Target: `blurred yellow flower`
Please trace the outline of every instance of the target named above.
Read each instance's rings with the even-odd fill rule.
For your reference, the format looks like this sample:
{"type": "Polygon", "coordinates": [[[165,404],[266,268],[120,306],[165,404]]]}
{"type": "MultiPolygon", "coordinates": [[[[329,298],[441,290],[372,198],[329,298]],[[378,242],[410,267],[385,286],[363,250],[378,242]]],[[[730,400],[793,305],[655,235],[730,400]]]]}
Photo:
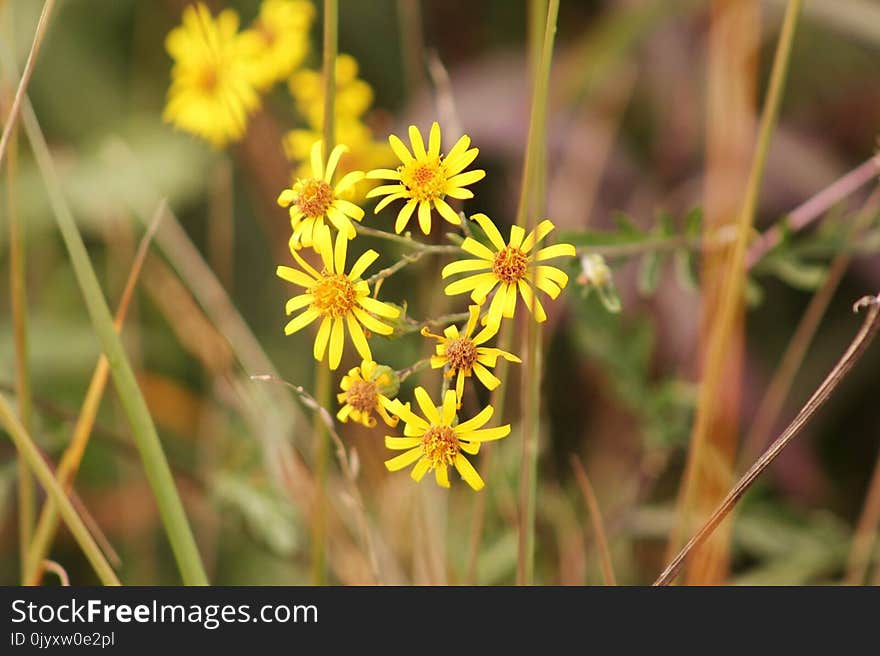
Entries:
{"type": "MultiPolygon", "coordinates": [[[[340,162],[337,170],[341,176],[353,171],[362,171],[389,165],[393,160],[394,156],[387,142],[374,140],[372,131],[358,119],[337,117],[335,131],[335,142],[347,144],[349,150],[340,162]]],[[[291,161],[300,162],[293,174],[297,177],[308,177],[310,173],[309,162],[309,151],[314,142],[322,138],[320,131],[313,129],[293,129],[284,136],[282,144],[286,155],[291,161]]],[[[378,183],[371,181],[361,180],[339,193],[340,197],[357,204],[364,202],[366,192],[378,183]]]]}
{"type": "Polygon", "coordinates": [[[555,299],[568,282],[568,275],[560,269],[539,263],[556,257],[577,255],[574,246],[567,244],[557,244],[532,251],[556,226],[549,220],[541,221],[534,231],[526,235],[524,229],[515,225],[511,227],[509,243],[505,243],[498,229],[485,214],[477,214],[471,217],[479,224],[491,242],[492,249],[469,237],[462,244],[462,249],[478,258],[461,260],[448,264],[442,271],[443,278],[462,272],[479,272],[448,284],[444,291],[448,295],[456,295],[470,291],[472,300],[476,303],[482,305],[491,291],[498,287],[483,322],[498,326],[502,318],[513,318],[518,294],[539,323],[546,320],[546,314],[531,285],[536,287],[555,299]]]}
{"type": "Polygon", "coordinates": [[[383,402],[387,410],[405,421],[404,437],[385,436],[385,447],[394,450],[403,450],[403,453],[384,462],[388,471],[398,471],[416,462],[410,477],[419,482],[429,470],[434,470],[437,484],[449,488],[448,467],[453,466],[474,491],[484,488],[484,481],[463,454],[477,455],[483,442],[500,439],[508,435],[511,429],[509,424],[493,428],[482,428],[491,418],[494,411],[492,406],[488,406],[470,420],[455,424],[457,403],[455,391],[449,389],[444,396],[442,406],[439,411],[424,388],[418,386],[415,390],[415,398],[424,417],[418,416],[398,400],[383,402]]]}
{"type": "Polygon", "coordinates": [[[279,277],[305,289],[305,293],[290,298],[286,305],[286,315],[307,308],[287,324],[284,330],[286,335],[292,334],[321,318],[313,352],[315,360],[322,361],[329,345],[329,367],[334,370],[338,368],[342,358],[346,328],[356,349],[363,359],[372,361],[372,354],[363,327],[377,334],[387,335],[393,333],[393,328],[372,315],[393,319],[401,313],[397,308],[371,297],[368,283],[361,279],[362,274],[379,257],[376,251],[368,250],[358,258],[349,273],[345,274],[348,241],[342,232],[338,233],[334,246],[328,226],[324,225],[317,230],[315,237],[316,249],[323,260],[323,270],[319,272],[305,261],[295,249],[290,250],[300,269],[278,265],[276,273],[279,277]]]}
{"type": "Polygon", "coordinates": [[[347,146],[340,144],[333,149],[325,167],[322,156],[323,144],[320,140],[312,145],[310,158],[310,174],[295,180],[291,188],[283,190],[276,201],[283,207],[289,207],[289,214],[293,231],[290,240],[290,246],[292,250],[307,246],[315,245],[315,236],[324,224],[325,219],[330,221],[344,239],[351,240],[357,235],[351,220],[361,221],[365,212],[353,203],[339,196],[364,177],[362,171],[351,171],[344,175],[335,186],[331,186],[333,176],[342,155],[348,150],[347,146]]]}
{"type": "MultiPolygon", "coordinates": [[[[360,118],[370,107],[374,98],[373,90],[368,83],[358,77],[358,64],[353,56],[341,53],[337,58],[335,70],[336,82],[336,90],[334,102],[335,114],[338,120],[349,118],[360,118]]],[[[320,130],[323,125],[324,100],[323,95],[323,76],[321,72],[310,69],[302,69],[291,76],[288,85],[298,111],[306,120],[311,127],[320,130]]]]}
{"type": "Polygon", "coordinates": [[[436,339],[440,342],[436,347],[436,354],[430,358],[431,368],[447,367],[445,375],[451,378],[456,377],[455,391],[460,405],[462,400],[465,378],[474,374],[487,389],[493,390],[502,382],[487,369],[495,368],[498,358],[502,357],[510,362],[521,363],[519,357],[500,349],[481,346],[498,333],[498,326],[490,324],[482,329],[476,336],[472,336],[479,320],[481,306],[473,305],[469,307],[470,316],[462,334],[455,325],[447,327],[442,335],[437,335],[430,332],[428,328],[422,328],[421,335],[436,339]]]}
{"type": "Polygon", "coordinates": [[[259,13],[248,29],[241,33],[244,46],[251,58],[250,64],[253,82],[258,89],[265,90],[277,82],[289,77],[309,52],[309,33],[315,14],[314,6],[306,0],[263,0],[259,13]]]}
{"type": "Polygon", "coordinates": [[[203,2],[184,8],[181,25],[170,31],[165,42],[166,49],[174,61],[171,73],[171,82],[163,119],[178,128],[205,139],[218,149],[224,147],[230,142],[240,140],[246,130],[248,116],[260,106],[259,96],[253,85],[248,55],[238,32],[239,18],[233,10],[224,10],[214,19],[203,2]]]}
{"type": "Polygon", "coordinates": [[[337,400],[342,406],[336,416],[343,424],[350,419],[369,428],[375,427],[377,421],[371,414],[376,411],[386,424],[392,427],[397,425],[399,419],[388,414],[381,402],[382,399],[389,400],[397,394],[399,387],[399,381],[396,374],[390,367],[378,364],[371,360],[364,360],[360,366],[350,369],[342,379],[340,385],[341,393],[337,394],[337,400]]]}
{"type": "Polygon", "coordinates": [[[398,183],[379,186],[368,193],[368,197],[385,196],[375,207],[376,214],[393,201],[404,198],[406,202],[398,214],[395,224],[395,231],[401,234],[418,206],[418,219],[421,230],[426,235],[430,232],[432,207],[436,209],[445,220],[459,226],[461,219],[445,200],[446,196],[459,199],[473,198],[473,193],[464,187],[485,178],[485,170],[462,171],[476,159],[478,148],[469,149],[470,139],[466,134],[460,138],[444,158],[441,154],[441,132],[438,123],[434,122],[431,126],[427,151],[419,131],[413,124],[409,128],[409,136],[412,148],[412,154],[396,135],[389,135],[389,144],[402,164],[396,170],[386,169],[371,170],[367,174],[368,179],[394,180],[398,183]]]}

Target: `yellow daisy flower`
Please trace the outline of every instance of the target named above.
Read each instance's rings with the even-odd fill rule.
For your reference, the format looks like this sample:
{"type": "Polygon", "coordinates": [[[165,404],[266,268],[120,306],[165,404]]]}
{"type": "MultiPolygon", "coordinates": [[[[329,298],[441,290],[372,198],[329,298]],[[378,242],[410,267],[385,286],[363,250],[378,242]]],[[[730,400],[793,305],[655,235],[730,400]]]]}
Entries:
{"type": "Polygon", "coordinates": [[[163,119],[178,128],[205,139],[218,149],[231,142],[240,140],[246,130],[248,116],[260,106],[259,96],[252,83],[249,59],[238,32],[239,18],[233,10],[224,10],[214,19],[204,4],[198,3],[184,8],[181,25],[170,31],[165,42],[166,49],[174,61],[171,73],[171,81],[163,119]]]}
{"type": "Polygon", "coordinates": [[[564,256],[576,256],[575,246],[568,244],[557,244],[532,251],[556,226],[549,220],[543,221],[527,236],[524,229],[515,225],[511,227],[509,243],[505,243],[498,229],[485,214],[477,214],[472,217],[482,228],[491,242],[492,249],[469,237],[462,244],[462,249],[478,258],[461,260],[448,264],[442,271],[443,278],[462,272],[478,272],[449,284],[445,289],[447,296],[470,292],[472,300],[482,306],[491,290],[497,288],[483,322],[497,326],[503,318],[513,318],[518,294],[539,323],[546,320],[545,310],[532,288],[532,284],[555,300],[568,281],[568,275],[560,269],[539,263],[549,259],[564,256]]]}
{"type": "Polygon", "coordinates": [[[443,487],[449,487],[448,466],[454,466],[464,480],[476,491],[485,487],[482,478],[463,454],[477,455],[482,442],[500,439],[508,435],[511,429],[509,424],[493,428],[482,428],[492,417],[494,409],[489,405],[472,419],[456,424],[456,393],[449,389],[444,396],[442,406],[439,411],[424,388],[418,386],[415,390],[415,398],[425,418],[418,416],[398,400],[383,402],[387,410],[405,421],[404,437],[385,436],[385,447],[405,452],[384,462],[388,471],[398,471],[416,462],[410,477],[419,482],[429,470],[434,470],[437,483],[443,487]]]}
{"type": "Polygon", "coordinates": [[[275,83],[288,77],[303,60],[309,51],[309,31],[315,16],[314,5],[304,0],[265,0],[261,4],[259,14],[247,30],[242,33],[242,38],[248,51],[251,55],[251,68],[254,85],[261,90],[266,90],[275,83]]]}
{"type": "MultiPolygon", "coordinates": [[[[372,131],[358,119],[341,117],[337,116],[334,141],[348,145],[349,150],[339,164],[337,170],[340,175],[356,170],[362,171],[388,165],[394,160],[394,156],[387,142],[374,140],[372,131]]],[[[295,177],[310,177],[309,151],[315,141],[322,138],[320,131],[312,129],[295,129],[288,132],[284,137],[282,142],[287,158],[295,162],[300,162],[295,171],[295,177]]],[[[366,199],[365,195],[377,182],[362,180],[340,192],[340,197],[357,204],[361,203],[366,199]]]]}
{"type": "Polygon", "coordinates": [[[343,233],[339,232],[333,245],[328,226],[322,226],[314,239],[325,268],[319,272],[305,261],[296,250],[290,250],[301,269],[278,265],[276,273],[279,277],[305,289],[305,293],[293,297],[286,303],[286,315],[307,308],[287,324],[284,330],[286,335],[290,335],[321,318],[313,352],[315,360],[322,361],[329,344],[329,367],[334,370],[338,368],[342,358],[346,328],[356,349],[363,359],[372,361],[372,354],[363,327],[377,334],[388,335],[394,331],[392,327],[372,315],[395,320],[400,314],[399,309],[371,297],[368,283],[361,279],[362,274],[379,257],[376,251],[368,250],[357,259],[348,274],[344,273],[346,262],[348,241],[343,233]]]}
{"type": "MultiPolygon", "coordinates": [[[[359,67],[355,58],[347,54],[341,54],[337,56],[335,71],[336,87],[334,106],[337,117],[344,118],[360,118],[372,105],[374,98],[372,87],[366,82],[358,77],[359,67]]],[[[322,130],[324,105],[323,94],[323,72],[310,69],[301,69],[290,78],[288,85],[290,92],[294,99],[297,110],[315,130],[322,130]]]]}
{"type": "Polygon", "coordinates": [[[450,378],[456,377],[455,389],[460,407],[462,399],[465,379],[474,373],[483,385],[490,390],[494,389],[502,382],[487,369],[494,368],[498,358],[502,357],[510,362],[521,363],[519,357],[500,349],[481,346],[498,333],[498,326],[491,324],[485,327],[474,337],[472,336],[479,320],[481,305],[471,305],[469,309],[470,316],[462,334],[455,325],[447,327],[442,335],[433,334],[427,327],[422,329],[421,335],[436,339],[440,342],[436,347],[436,354],[430,358],[431,368],[447,368],[445,375],[450,378]]]}
{"type": "Polygon", "coordinates": [[[353,203],[339,196],[365,176],[362,171],[351,171],[344,175],[335,186],[331,186],[333,176],[342,155],[348,150],[347,146],[340,144],[333,149],[325,167],[322,159],[323,141],[317,141],[312,146],[310,155],[311,175],[297,179],[291,187],[282,191],[277,200],[278,204],[283,207],[288,207],[293,232],[290,241],[291,250],[315,245],[315,236],[324,224],[325,219],[329,220],[344,238],[350,240],[356,236],[356,231],[350,219],[360,221],[364,215],[364,211],[353,203]]]}
{"type": "Polygon", "coordinates": [[[392,427],[397,426],[398,418],[389,415],[382,403],[382,399],[389,400],[397,394],[399,387],[399,381],[395,373],[390,367],[378,364],[371,360],[364,360],[360,366],[352,368],[342,379],[340,385],[341,392],[337,396],[337,400],[342,406],[336,416],[343,424],[350,419],[369,428],[375,427],[377,421],[371,414],[376,411],[386,424],[392,427]]]}
{"type": "Polygon", "coordinates": [[[377,187],[368,193],[367,197],[386,196],[376,205],[375,212],[379,212],[390,203],[399,199],[407,199],[396,219],[395,231],[401,234],[418,206],[418,222],[423,233],[427,235],[431,228],[431,212],[434,207],[445,220],[455,225],[462,223],[460,217],[445,200],[446,195],[458,199],[473,198],[473,193],[464,187],[485,178],[485,170],[462,171],[473,162],[480,151],[476,148],[469,149],[470,139],[467,135],[462,136],[445,156],[441,156],[441,132],[438,123],[434,121],[430,130],[427,151],[419,131],[413,124],[409,128],[409,136],[412,148],[412,154],[396,135],[389,135],[389,144],[402,163],[396,170],[386,169],[371,170],[367,175],[367,179],[378,179],[393,180],[397,183],[377,187]]]}

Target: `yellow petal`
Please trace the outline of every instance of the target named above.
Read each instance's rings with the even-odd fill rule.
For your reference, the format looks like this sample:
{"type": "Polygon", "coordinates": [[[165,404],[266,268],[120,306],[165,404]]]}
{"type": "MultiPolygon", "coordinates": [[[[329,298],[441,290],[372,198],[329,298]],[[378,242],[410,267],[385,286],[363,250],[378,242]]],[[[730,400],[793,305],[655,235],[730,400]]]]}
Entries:
{"type": "Polygon", "coordinates": [[[459,173],[463,170],[475,160],[479,153],[479,149],[474,148],[453,156],[452,152],[445,158],[444,162],[448,176],[452,176],[459,173]]]}
{"type": "Polygon", "coordinates": [[[410,163],[415,160],[412,155],[405,145],[397,136],[392,134],[388,139],[393,152],[401,161],[405,165],[410,163]]]}
{"type": "Polygon", "coordinates": [[[349,151],[348,147],[342,144],[337,144],[333,149],[328,160],[327,167],[324,172],[323,179],[325,183],[330,184],[336,168],[343,153],[349,151]]]}
{"type": "MultiPolygon", "coordinates": [[[[474,289],[478,286],[488,282],[494,284],[497,280],[493,273],[481,273],[469,276],[451,283],[445,287],[444,292],[447,295],[455,295],[468,292],[474,289]]],[[[474,302],[479,302],[476,298],[474,302]]]]}
{"type": "Polygon", "coordinates": [[[349,334],[356,349],[362,358],[370,359],[372,356],[370,348],[361,326],[352,314],[347,314],[346,317],[349,334]]]}
{"type": "Polygon", "coordinates": [[[444,395],[441,413],[441,420],[444,425],[449,426],[453,423],[457,407],[457,395],[455,390],[447,390],[444,395]]]}
{"type": "MultiPolygon", "coordinates": [[[[471,216],[471,219],[477,222],[486,234],[493,246],[499,251],[505,248],[506,244],[500,232],[488,216],[481,213],[471,216]]],[[[492,257],[494,258],[494,253],[492,257]]]]}
{"type": "Polygon", "coordinates": [[[300,330],[314,321],[319,315],[318,311],[310,308],[305,311],[287,323],[284,329],[285,335],[290,335],[300,330]]]}
{"type": "Polygon", "coordinates": [[[517,249],[521,248],[525,235],[525,230],[521,227],[517,225],[512,225],[510,232],[510,246],[517,249]]]}
{"type": "Polygon", "coordinates": [[[461,245],[461,249],[479,258],[493,262],[495,258],[495,254],[489,248],[472,238],[467,237],[461,245]]]}
{"type": "Polygon", "coordinates": [[[372,249],[370,249],[365,252],[356,260],[349,273],[348,276],[351,280],[358,280],[369,266],[379,257],[378,252],[372,249]]]}
{"type": "Polygon", "coordinates": [[[411,199],[402,207],[397,217],[395,224],[395,232],[400,234],[406,226],[410,219],[418,203],[418,201],[411,199]]]}
{"type": "Polygon", "coordinates": [[[414,392],[415,398],[423,414],[430,424],[435,425],[440,425],[440,415],[432,400],[425,389],[420,386],[415,388],[414,392]]]}
{"type": "Polygon", "coordinates": [[[337,317],[333,322],[330,338],[329,347],[329,365],[331,370],[336,370],[341,362],[344,346],[344,325],[342,317],[337,317]]]}
{"type": "Polygon", "coordinates": [[[405,437],[385,436],[384,440],[386,448],[393,450],[400,450],[409,449],[418,445],[422,442],[421,438],[415,437],[405,437]]]}
{"type": "Polygon", "coordinates": [[[276,269],[276,275],[281,278],[299,286],[307,288],[311,288],[317,281],[301,271],[292,268],[287,266],[278,266],[276,269]]]}
{"type": "Polygon", "coordinates": [[[546,265],[538,265],[536,268],[536,272],[539,279],[543,277],[553,281],[555,283],[561,288],[564,288],[567,284],[569,277],[567,274],[558,268],[546,265]]]}
{"type": "Polygon", "coordinates": [[[421,201],[418,210],[418,217],[419,225],[424,235],[429,235],[431,228],[431,205],[429,201],[421,201]]]}
{"type": "Polygon", "coordinates": [[[298,310],[312,303],[315,297],[307,293],[290,298],[287,302],[285,308],[285,313],[289,315],[298,310]]]}
{"type": "Polygon", "coordinates": [[[566,256],[576,256],[576,250],[574,246],[570,244],[556,244],[541,249],[536,252],[535,257],[535,261],[541,261],[557,257],[566,256]]]}
{"type": "Polygon", "coordinates": [[[432,123],[429,134],[429,142],[427,154],[432,157],[439,156],[441,144],[441,134],[439,125],[436,121],[432,123]]]}
{"type": "Polygon", "coordinates": [[[491,263],[481,259],[465,259],[452,262],[447,265],[442,269],[441,276],[443,278],[459,273],[481,270],[485,270],[491,267],[491,263]]]}
{"type": "Polygon", "coordinates": [[[488,370],[484,365],[477,362],[473,367],[473,371],[476,376],[487,389],[491,391],[498,387],[501,381],[488,370]]]}
{"type": "Polygon", "coordinates": [[[471,431],[464,433],[460,433],[462,440],[477,442],[483,442],[496,440],[508,436],[511,430],[511,426],[507,424],[499,427],[471,431]]]}
{"type": "Polygon", "coordinates": [[[319,180],[323,178],[323,169],[322,154],[323,146],[322,141],[318,140],[313,144],[310,153],[310,158],[313,177],[319,180]]]}
{"type": "Polygon", "coordinates": [[[358,303],[367,310],[379,316],[394,319],[398,317],[400,313],[400,310],[388,304],[372,298],[368,296],[357,299],[358,303]]]}
{"type": "Polygon", "coordinates": [[[526,305],[532,313],[536,321],[540,323],[546,321],[547,317],[541,302],[536,298],[531,288],[524,280],[520,280],[518,285],[520,293],[526,305]]]}
{"type": "Polygon", "coordinates": [[[331,317],[325,316],[322,321],[317,334],[314,345],[313,352],[315,359],[319,362],[323,360],[327,344],[329,340],[332,322],[331,317]]]}
{"type": "Polygon", "coordinates": [[[358,182],[365,178],[365,174],[361,171],[350,171],[344,175],[334,188],[334,194],[338,195],[343,193],[358,182]]]}
{"type": "Polygon", "coordinates": [[[450,484],[448,476],[448,471],[446,463],[439,463],[435,468],[435,479],[438,485],[445,488],[449,488],[450,484]]]}
{"type": "Polygon", "coordinates": [[[434,204],[440,214],[445,220],[454,225],[461,225],[461,218],[452,208],[452,207],[441,198],[435,198],[434,204]]]}
{"type": "Polygon", "coordinates": [[[395,457],[385,461],[386,468],[390,471],[397,471],[404,468],[417,460],[422,454],[422,447],[418,446],[395,457]]]}
{"type": "Polygon", "coordinates": [[[537,227],[526,236],[521,248],[526,253],[530,252],[534,245],[543,240],[555,227],[553,223],[549,220],[545,219],[539,223],[537,227]]]}
{"type": "Polygon", "coordinates": [[[367,173],[365,177],[368,179],[376,179],[399,180],[401,175],[398,171],[391,169],[373,169],[367,173]]]}
{"type": "Polygon", "coordinates": [[[356,220],[360,221],[363,217],[365,213],[364,210],[357,205],[349,201],[342,199],[336,199],[332,205],[336,207],[344,214],[356,220]]]}
{"type": "Polygon", "coordinates": [[[494,410],[493,406],[489,405],[472,418],[466,421],[459,423],[454,429],[455,433],[459,436],[460,439],[465,439],[464,435],[485,425],[491,418],[493,416],[494,410]]]}
{"type": "Polygon", "coordinates": [[[423,478],[425,474],[430,468],[430,461],[426,458],[422,458],[416,465],[413,469],[411,473],[411,477],[414,481],[419,482],[423,478]]]}
{"type": "Polygon", "coordinates": [[[422,137],[418,129],[415,125],[410,125],[408,131],[413,153],[416,159],[422,160],[426,158],[427,155],[422,137]]]}
{"type": "Polygon", "coordinates": [[[375,206],[374,210],[374,214],[378,214],[380,212],[392,202],[407,197],[407,194],[404,192],[398,192],[396,193],[392,193],[388,195],[384,198],[375,206]]]}
{"type": "Polygon", "coordinates": [[[484,178],[486,174],[484,170],[477,169],[458,174],[448,179],[447,183],[450,188],[457,187],[462,187],[478,181],[484,178]]]}
{"type": "Polygon", "coordinates": [[[468,460],[460,453],[456,455],[454,462],[456,469],[459,473],[464,481],[473,489],[477,491],[481,490],[484,486],[483,480],[468,460]]]}

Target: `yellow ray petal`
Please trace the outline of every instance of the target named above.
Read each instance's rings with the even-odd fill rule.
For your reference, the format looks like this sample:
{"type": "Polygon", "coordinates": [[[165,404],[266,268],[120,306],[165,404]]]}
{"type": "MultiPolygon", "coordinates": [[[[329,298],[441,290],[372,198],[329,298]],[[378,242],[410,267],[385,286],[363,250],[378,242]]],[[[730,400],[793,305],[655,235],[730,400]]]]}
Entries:
{"type": "Polygon", "coordinates": [[[390,305],[367,296],[358,299],[358,303],[367,310],[379,316],[393,319],[398,317],[400,313],[400,310],[390,305]]]}
{"type": "Polygon", "coordinates": [[[429,201],[424,200],[419,203],[418,214],[418,220],[420,228],[425,235],[430,234],[431,224],[431,205],[429,201]]]}
{"type": "Polygon", "coordinates": [[[460,423],[454,428],[454,432],[459,436],[459,439],[466,440],[465,435],[484,426],[492,417],[494,412],[493,406],[487,406],[471,419],[460,423]]]}
{"type": "Polygon", "coordinates": [[[541,249],[536,252],[535,257],[535,261],[542,261],[556,257],[567,256],[576,256],[576,251],[574,246],[570,244],[556,244],[541,249]]]}
{"type": "Polygon", "coordinates": [[[490,241],[497,251],[499,251],[505,248],[506,244],[500,232],[488,216],[481,213],[471,215],[471,219],[477,222],[486,234],[490,241]]]}
{"type": "Polygon", "coordinates": [[[415,125],[409,125],[408,132],[412,148],[413,154],[417,160],[424,160],[427,155],[422,137],[418,129],[415,125]]]}
{"type": "Polygon", "coordinates": [[[322,141],[318,140],[312,146],[310,152],[310,158],[313,177],[319,180],[323,178],[323,167],[322,156],[323,146],[322,141]]]}
{"type": "Polygon", "coordinates": [[[356,349],[362,358],[370,359],[372,356],[368,342],[360,324],[352,314],[347,314],[346,319],[349,334],[356,349]]]}
{"type": "Polygon", "coordinates": [[[419,482],[423,478],[425,474],[430,468],[430,461],[426,458],[422,458],[416,465],[413,469],[411,473],[411,477],[414,481],[419,482]]]}
{"type": "Polygon", "coordinates": [[[386,468],[390,471],[397,471],[406,467],[416,461],[422,454],[422,447],[418,446],[395,457],[385,461],[386,468]]]}
{"type": "Polygon", "coordinates": [[[328,361],[331,370],[336,370],[340,364],[344,348],[344,337],[345,333],[343,319],[337,316],[333,322],[330,336],[329,349],[329,357],[328,361]]]}
{"type": "Polygon", "coordinates": [[[348,147],[343,144],[337,144],[333,149],[328,160],[327,167],[324,173],[323,178],[325,183],[330,184],[334,173],[342,155],[349,150],[348,147]]]}
{"type": "Polygon", "coordinates": [[[400,139],[396,135],[390,134],[388,140],[391,147],[394,153],[405,166],[415,160],[414,159],[411,153],[400,139]]]}
{"type": "Polygon", "coordinates": [[[400,234],[406,226],[410,219],[418,203],[415,199],[411,199],[402,207],[397,217],[395,224],[395,232],[400,234]]]}
{"type": "Polygon", "coordinates": [[[370,249],[365,252],[356,260],[349,273],[348,277],[353,280],[358,280],[369,266],[379,257],[378,252],[372,249],[370,249]]]}
{"type": "Polygon", "coordinates": [[[315,338],[315,346],[311,353],[313,354],[318,362],[324,359],[324,355],[327,351],[327,343],[330,339],[330,328],[333,324],[333,320],[329,317],[324,317],[318,330],[318,334],[315,338]]]}
{"type": "Polygon", "coordinates": [[[414,392],[415,398],[423,414],[430,424],[434,425],[438,425],[441,423],[439,414],[432,400],[427,392],[423,387],[420,386],[415,388],[414,392]]]}
{"type": "Polygon", "coordinates": [[[276,275],[281,278],[299,286],[308,289],[315,285],[316,280],[303,272],[287,266],[278,266],[276,269],[276,275]]]}
{"type": "Polygon", "coordinates": [[[467,237],[461,245],[461,249],[479,258],[493,262],[495,258],[495,254],[489,248],[472,238],[467,237]]]}
{"type": "Polygon", "coordinates": [[[435,478],[438,485],[445,488],[449,488],[450,484],[448,476],[448,469],[446,463],[439,463],[435,468],[435,478]]]}
{"type": "Polygon", "coordinates": [[[319,316],[319,312],[315,309],[309,308],[286,324],[284,329],[285,335],[290,335],[300,330],[314,321],[319,316]]]}
{"type": "Polygon", "coordinates": [[[384,440],[386,448],[393,450],[400,450],[409,449],[418,445],[423,441],[417,437],[405,437],[385,436],[384,440]]]}
{"type": "Polygon", "coordinates": [[[523,242],[522,247],[523,252],[528,253],[534,246],[545,238],[555,227],[553,223],[549,220],[545,219],[538,224],[535,229],[528,234],[523,242]]]}
{"type": "Polygon", "coordinates": [[[454,462],[456,469],[459,473],[464,481],[473,489],[477,491],[481,490],[484,486],[483,480],[468,460],[460,453],[456,455],[454,462]]]}
{"type": "Polygon", "coordinates": [[[482,259],[466,259],[452,262],[447,265],[442,269],[441,276],[443,278],[459,273],[481,270],[485,270],[491,267],[492,264],[482,259]]]}
{"type": "Polygon", "coordinates": [[[436,121],[432,123],[429,134],[429,142],[427,154],[432,157],[439,156],[441,144],[441,134],[439,125],[436,121]]]}
{"type": "Polygon", "coordinates": [[[447,390],[443,398],[441,414],[441,420],[444,425],[449,426],[453,423],[455,417],[457,405],[457,396],[455,390],[447,390]]]}
{"type": "Polygon", "coordinates": [[[508,424],[502,426],[472,431],[465,433],[461,433],[461,439],[474,442],[485,442],[500,439],[509,435],[512,427],[508,424]]]}

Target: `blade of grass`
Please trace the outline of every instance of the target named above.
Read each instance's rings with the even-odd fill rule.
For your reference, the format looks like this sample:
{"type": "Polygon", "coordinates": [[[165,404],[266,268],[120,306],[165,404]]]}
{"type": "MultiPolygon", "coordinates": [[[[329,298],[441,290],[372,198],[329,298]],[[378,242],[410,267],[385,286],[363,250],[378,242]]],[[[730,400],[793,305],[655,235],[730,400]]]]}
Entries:
{"type": "Polygon", "coordinates": [[[724,376],[733,328],[738,314],[742,312],[745,280],[744,269],[746,249],[750,238],[771,140],[778,116],[798,18],[803,0],[791,0],[786,11],[772,66],[770,80],[761,115],[756,146],[748,178],[744,200],[737,224],[737,237],[727,264],[729,274],[725,277],[718,300],[714,328],[708,338],[704,355],[705,361],[699,393],[696,418],[683,481],[679,504],[679,519],[670,539],[670,549],[676,549],[682,532],[689,530],[691,519],[690,515],[697,484],[708,462],[710,430],[715,420],[714,409],[716,400],[723,392],[724,376]]]}
{"type": "MultiPolygon", "coordinates": [[[[93,373],[69,444],[60,460],[55,474],[62,488],[69,493],[88,445],[109,375],[109,366],[106,356],[102,354],[93,373]]],[[[29,553],[29,566],[26,580],[29,585],[37,585],[40,576],[41,564],[46,558],[57,531],[59,518],[57,506],[48,498],[42,509],[29,553]]],[[[153,237],[167,206],[163,200],[157,209],[150,227],[142,237],[114,318],[114,328],[117,333],[121,332],[134,290],[153,237]]]]}
{"type": "Polygon", "coordinates": [[[44,4],[38,21],[30,50],[9,112],[6,118],[3,131],[0,137],[0,164],[1,166],[14,130],[18,122],[23,102],[26,97],[26,93],[36,62],[38,54],[44,38],[56,0],[46,0],[44,4]]]}
{"type": "MultiPolygon", "coordinates": [[[[15,386],[17,409],[23,425],[28,432],[32,430],[31,420],[32,416],[30,374],[28,359],[28,341],[27,332],[28,316],[26,286],[26,235],[18,214],[16,185],[18,172],[18,126],[10,128],[8,165],[6,169],[6,203],[9,226],[10,275],[9,279],[12,322],[15,353],[15,386]]],[[[17,477],[18,483],[19,552],[22,582],[26,581],[28,550],[33,537],[36,501],[33,478],[25,462],[19,458],[17,477]]],[[[11,45],[13,36],[11,3],[5,3],[4,25],[6,33],[5,37],[11,45]]],[[[11,116],[14,108],[11,101],[7,115],[11,116]]],[[[10,101],[14,97],[10,88],[10,101]]]]}
{"type": "Polygon", "coordinates": [[[9,403],[4,395],[0,394],[0,423],[6,431],[34,474],[49,496],[53,498],[65,523],[99,578],[104,585],[113,586],[121,585],[116,575],[69,500],[59,483],[55,478],[30,436],[16,417],[9,403]]]}
{"type": "MultiPolygon", "coordinates": [[[[559,0],[536,0],[532,9],[535,25],[531,30],[537,44],[541,30],[537,28],[537,16],[545,16],[543,35],[540,39],[540,57],[536,45],[532,45],[533,77],[532,103],[522,182],[516,224],[534,230],[539,212],[545,204],[544,191],[546,160],[546,124],[549,81],[559,4],[559,0]],[[546,14],[538,10],[545,5],[546,14]]],[[[540,395],[542,362],[540,325],[530,317],[527,321],[528,326],[523,371],[528,372],[522,379],[523,413],[522,417],[523,451],[520,481],[520,507],[517,573],[517,582],[521,585],[531,585],[534,577],[535,519],[537,492],[537,463],[540,422],[540,395]]],[[[532,288],[537,289],[534,282],[538,267],[532,267],[532,288]]]]}
{"type": "Polygon", "coordinates": [[[655,582],[655,586],[668,585],[673,582],[691,553],[702,545],[723,521],[754,482],[791,442],[826,402],[868,348],[880,327],[880,295],[863,297],[854,306],[854,312],[867,306],[869,310],[859,331],[841,358],[789,425],[740,479],[704,524],[671,561],[655,582]]]}
{"type": "Polygon", "coordinates": [[[22,112],[24,125],[40,172],[45,182],[51,205],[68,252],[94,328],[107,358],[112,376],[140,454],[146,475],[153,491],[162,520],[185,585],[207,585],[207,579],[196,544],[158,435],[118,334],[114,328],[111,315],[84,243],[63,194],[61,185],[52,157],[36,116],[29,102],[24,101],[22,112]]]}
{"type": "Polygon", "coordinates": [[[579,486],[589,511],[595,539],[599,550],[605,586],[613,586],[617,585],[601,513],[597,498],[582,463],[576,456],[572,455],[570,460],[579,486]]]}

